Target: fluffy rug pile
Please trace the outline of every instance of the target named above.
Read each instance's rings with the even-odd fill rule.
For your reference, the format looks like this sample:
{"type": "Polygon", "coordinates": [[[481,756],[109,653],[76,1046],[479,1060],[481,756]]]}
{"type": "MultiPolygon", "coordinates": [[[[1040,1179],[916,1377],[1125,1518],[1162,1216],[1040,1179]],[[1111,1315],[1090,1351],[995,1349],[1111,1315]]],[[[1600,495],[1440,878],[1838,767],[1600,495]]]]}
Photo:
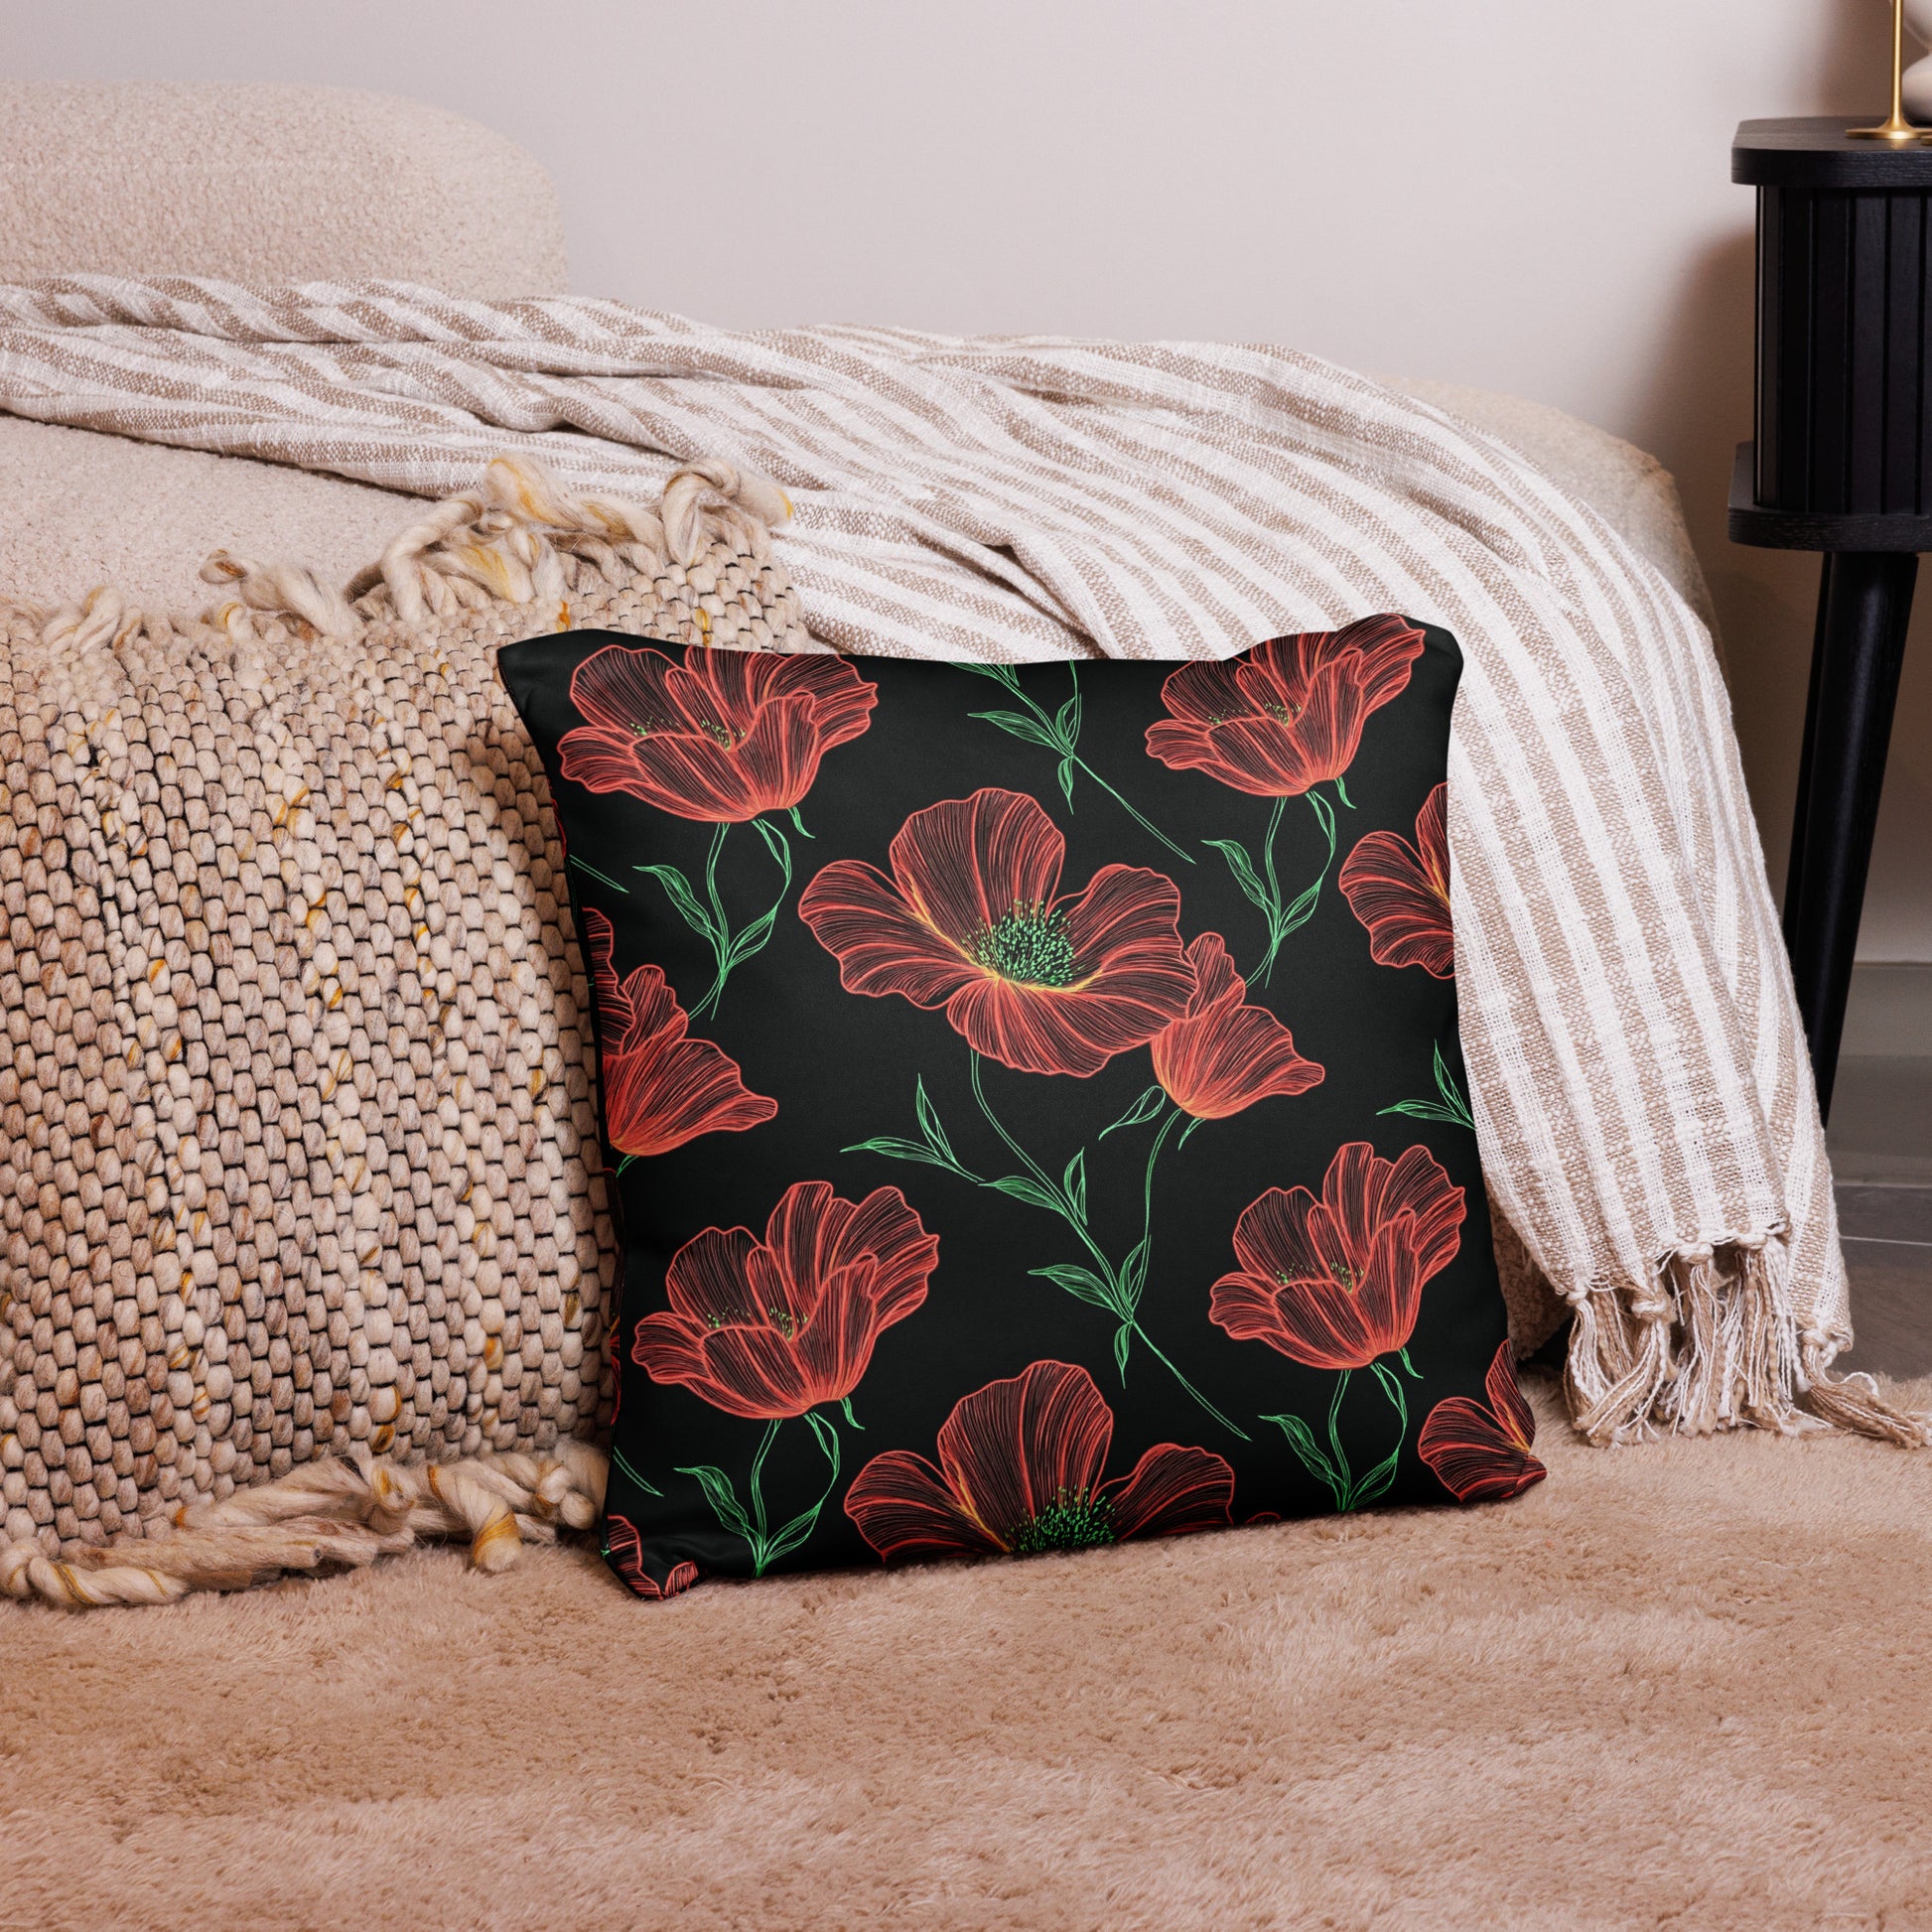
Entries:
{"type": "Polygon", "coordinates": [[[1462,1926],[1899,1927],[1932,1923],[1931,1462],[1842,1435],[1664,1442],[1633,1452],[1584,1449],[1539,1389],[1551,1481],[1496,1511],[1372,1514],[1018,1563],[707,1587],[663,1607],[635,1604],[585,1551],[535,1550],[507,1577],[469,1574],[457,1552],[421,1552],[374,1571],[153,1612],[19,1609],[0,1616],[8,1722],[0,1741],[0,1922],[49,1928],[309,1925],[1043,1928],[1462,1926]]]}

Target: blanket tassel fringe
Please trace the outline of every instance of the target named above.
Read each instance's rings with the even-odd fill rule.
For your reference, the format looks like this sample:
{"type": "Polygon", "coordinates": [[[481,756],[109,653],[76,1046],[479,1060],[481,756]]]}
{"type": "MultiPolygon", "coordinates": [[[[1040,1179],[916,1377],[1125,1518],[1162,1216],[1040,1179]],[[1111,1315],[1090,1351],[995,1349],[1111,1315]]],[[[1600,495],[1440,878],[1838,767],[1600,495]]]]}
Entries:
{"type": "Polygon", "coordinates": [[[601,1450],[570,1440],[548,1454],[502,1453],[444,1463],[407,1463],[366,1451],[321,1458],[266,1484],[240,1490],[224,1500],[186,1506],[174,1512],[172,1534],[127,1537],[57,1561],[35,1544],[0,1544],[0,1594],[73,1609],[173,1602],[195,1591],[240,1589],[284,1572],[361,1567],[429,1540],[467,1537],[472,1567],[494,1574],[514,1564],[525,1542],[555,1542],[559,1528],[590,1530],[602,1514],[608,1465],[601,1450]]]}
{"type": "Polygon", "coordinates": [[[1789,1295],[1784,1244],[1775,1238],[1685,1247],[1666,1259],[1653,1281],[1634,1291],[1628,1284],[1598,1286],[1575,1298],[1566,1373],[1568,1402],[1578,1430],[1598,1447],[1634,1443],[1669,1434],[1707,1435],[1742,1426],[1789,1434],[1832,1427],[1910,1448],[1932,1447],[1932,1419],[1889,1403],[1868,1375],[1832,1373],[1837,1338],[1800,1335],[1789,1295]]]}

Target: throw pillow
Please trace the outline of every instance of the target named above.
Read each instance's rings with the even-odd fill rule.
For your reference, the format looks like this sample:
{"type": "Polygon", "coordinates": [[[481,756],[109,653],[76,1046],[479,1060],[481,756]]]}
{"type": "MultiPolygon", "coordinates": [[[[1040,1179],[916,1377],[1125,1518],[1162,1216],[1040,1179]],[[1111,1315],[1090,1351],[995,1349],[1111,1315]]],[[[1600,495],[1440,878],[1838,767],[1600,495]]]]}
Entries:
{"type": "Polygon", "coordinates": [[[1070,1549],[1365,1505],[1511,1496],[1543,1475],[1510,1362],[1456,1028],[1444,778],[1460,652],[1445,630],[1380,616],[1332,632],[1275,638],[1223,663],[989,665],[708,650],[578,631],[505,647],[498,666],[548,770],[594,1001],[605,1155],[621,1210],[625,1272],[606,1554],[634,1591],[661,1598],[701,1578],[931,1557],[1070,1549]]]}

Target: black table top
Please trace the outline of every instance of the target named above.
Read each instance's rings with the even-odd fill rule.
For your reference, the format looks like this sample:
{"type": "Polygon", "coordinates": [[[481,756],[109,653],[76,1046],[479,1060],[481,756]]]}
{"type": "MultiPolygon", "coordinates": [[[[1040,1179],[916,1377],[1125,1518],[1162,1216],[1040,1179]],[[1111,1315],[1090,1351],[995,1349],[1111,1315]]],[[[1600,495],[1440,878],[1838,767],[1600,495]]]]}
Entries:
{"type": "Polygon", "coordinates": [[[1731,153],[1731,180],[1753,185],[1833,189],[1881,189],[1932,190],[1932,146],[1847,136],[1848,127],[1876,125],[1885,119],[1884,107],[1870,114],[1748,120],[1739,124],[1731,153]]]}

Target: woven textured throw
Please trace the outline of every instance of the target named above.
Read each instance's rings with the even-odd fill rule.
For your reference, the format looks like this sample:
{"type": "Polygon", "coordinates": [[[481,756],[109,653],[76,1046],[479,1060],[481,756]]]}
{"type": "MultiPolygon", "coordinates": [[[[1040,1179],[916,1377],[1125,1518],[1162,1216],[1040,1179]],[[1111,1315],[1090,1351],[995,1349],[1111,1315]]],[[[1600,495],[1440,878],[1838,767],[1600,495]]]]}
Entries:
{"type": "Polygon", "coordinates": [[[581,621],[688,643],[810,649],[766,533],[783,497],[719,464],[673,475],[659,508],[562,493],[528,466],[499,461],[477,487],[435,505],[345,590],[217,552],[204,574],[231,594],[194,622],[139,613],[108,592],[59,611],[0,610],[0,1016],[10,1038],[0,1074],[0,1589],[75,1604],[158,1600],[277,1569],[363,1562],[425,1534],[469,1535],[477,1563],[499,1568],[526,1538],[593,1522],[602,1500],[602,1456],[578,1443],[608,1415],[604,1362],[616,1262],[598,1157],[586,997],[540,766],[493,671],[501,642],[581,621]]]}

